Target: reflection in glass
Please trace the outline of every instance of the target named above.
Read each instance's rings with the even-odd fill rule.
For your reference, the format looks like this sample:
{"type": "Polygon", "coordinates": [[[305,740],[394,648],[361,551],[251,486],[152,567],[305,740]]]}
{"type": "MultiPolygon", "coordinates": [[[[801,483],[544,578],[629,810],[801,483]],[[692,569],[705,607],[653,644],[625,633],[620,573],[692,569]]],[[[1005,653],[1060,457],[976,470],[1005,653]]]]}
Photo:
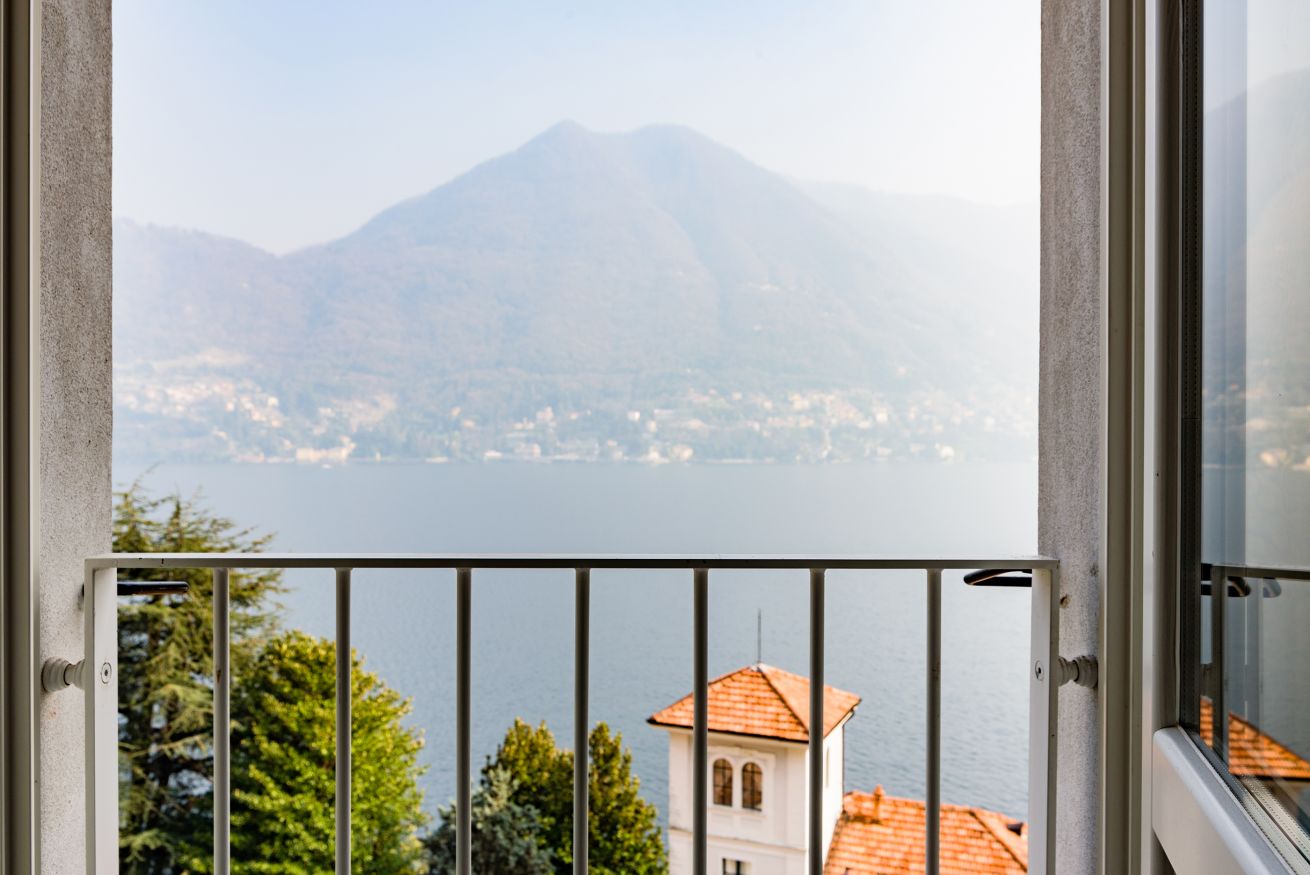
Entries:
{"type": "Polygon", "coordinates": [[[1296,569],[1310,568],[1310,364],[1310,64],[1310,5],[1290,0],[1207,0],[1204,5],[1201,230],[1202,307],[1201,354],[1201,545],[1205,571],[1201,588],[1199,737],[1224,762],[1246,801],[1264,813],[1263,823],[1285,854],[1310,856],[1310,634],[1310,581],[1296,569]]]}

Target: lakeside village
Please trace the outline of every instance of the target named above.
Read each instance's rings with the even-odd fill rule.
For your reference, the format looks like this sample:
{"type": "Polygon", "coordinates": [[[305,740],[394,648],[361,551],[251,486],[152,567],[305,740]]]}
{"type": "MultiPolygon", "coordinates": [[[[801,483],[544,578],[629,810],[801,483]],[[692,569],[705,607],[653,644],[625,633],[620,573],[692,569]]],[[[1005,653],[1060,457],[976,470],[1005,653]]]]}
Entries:
{"type": "Polygon", "coordinates": [[[514,460],[532,462],[733,463],[1027,460],[1035,452],[1036,406],[1032,398],[1016,393],[983,398],[928,391],[893,396],[862,389],[809,389],[772,393],[719,389],[689,389],[648,399],[591,400],[585,406],[566,403],[509,403],[480,398],[447,404],[405,405],[392,395],[294,402],[242,378],[128,373],[115,373],[117,428],[125,431],[124,446],[137,446],[148,456],[179,461],[326,464],[393,461],[453,462],[514,460]]]}

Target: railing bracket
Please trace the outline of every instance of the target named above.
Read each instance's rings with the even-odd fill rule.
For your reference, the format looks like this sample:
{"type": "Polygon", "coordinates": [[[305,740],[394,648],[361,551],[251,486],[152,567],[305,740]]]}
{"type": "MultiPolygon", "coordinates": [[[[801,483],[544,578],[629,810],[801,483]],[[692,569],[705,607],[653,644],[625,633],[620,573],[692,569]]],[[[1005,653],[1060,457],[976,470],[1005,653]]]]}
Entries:
{"type": "Polygon", "coordinates": [[[1092,689],[1097,687],[1098,662],[1095,656],[1089,655],[1081,655],[1072,659],[1060,658],[1059,663],[1058,685],[1062,686],[1069,682],[1092,689]]]}
{"type": "Polygon", "coordinates": [[[73,685],[84,690],[83,672],[86,660],[81,660],[74,664],[65,658],[55,657],[46,660],[43,665],[41,674],[42,686],[45,691],[51,693],[61,691],[73,685]]]}

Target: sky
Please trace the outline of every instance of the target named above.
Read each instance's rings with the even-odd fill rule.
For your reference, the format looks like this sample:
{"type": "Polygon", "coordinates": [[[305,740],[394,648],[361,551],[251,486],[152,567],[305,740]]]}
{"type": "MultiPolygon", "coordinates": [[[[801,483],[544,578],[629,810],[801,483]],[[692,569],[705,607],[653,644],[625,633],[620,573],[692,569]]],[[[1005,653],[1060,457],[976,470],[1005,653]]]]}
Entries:
{"type": "Polygon", "coordinates": [[[392,203],[430,190],[568,117],[596,131],[623,131],[654,123],[686,124],[772,170],[801,179],[852,182],[883,191],[948,194],[986,203],[1029,203],[1038,199],[1040,0],[833,0],[820,4],[769,0],[705,2],[447,2],[302,0],[116,0],[114,7],[114,214],[138,221],[200,229],[282,252],[343,236],[392,203]]]}

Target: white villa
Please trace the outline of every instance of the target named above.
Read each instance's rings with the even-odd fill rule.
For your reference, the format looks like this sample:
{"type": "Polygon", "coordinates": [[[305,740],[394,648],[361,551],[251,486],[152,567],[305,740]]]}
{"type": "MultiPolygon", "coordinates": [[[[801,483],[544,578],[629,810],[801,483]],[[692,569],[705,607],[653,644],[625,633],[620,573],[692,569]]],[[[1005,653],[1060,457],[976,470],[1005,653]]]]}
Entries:
{"type": "MultiPolygon", "coordinates": [[[[707,857],[710,873],[729,875],[804,875],[807,855],[807,768],[809,679],[769,665],[759,664],[737,670],[709,682],[708,749],[710,772],[707,857]]],[[[879,786],[873,793],[846,792],[844,781],[844,731],[861,700],[853,693],[825,686],[823,826],[826,872],[832,875],[894,875],[924,871],[924,802],[887,796],[879,786]]],[[[942,805],[942,872],[996,873],[1004,875],[1027,872],[1027,827],[999,813],[961,805],[942,805]]],[[[692,695],[687,696],[651,716],[648,722],[669,732],[668,845],[671,875],[690,875],[692,868],[692,695]]]]}

